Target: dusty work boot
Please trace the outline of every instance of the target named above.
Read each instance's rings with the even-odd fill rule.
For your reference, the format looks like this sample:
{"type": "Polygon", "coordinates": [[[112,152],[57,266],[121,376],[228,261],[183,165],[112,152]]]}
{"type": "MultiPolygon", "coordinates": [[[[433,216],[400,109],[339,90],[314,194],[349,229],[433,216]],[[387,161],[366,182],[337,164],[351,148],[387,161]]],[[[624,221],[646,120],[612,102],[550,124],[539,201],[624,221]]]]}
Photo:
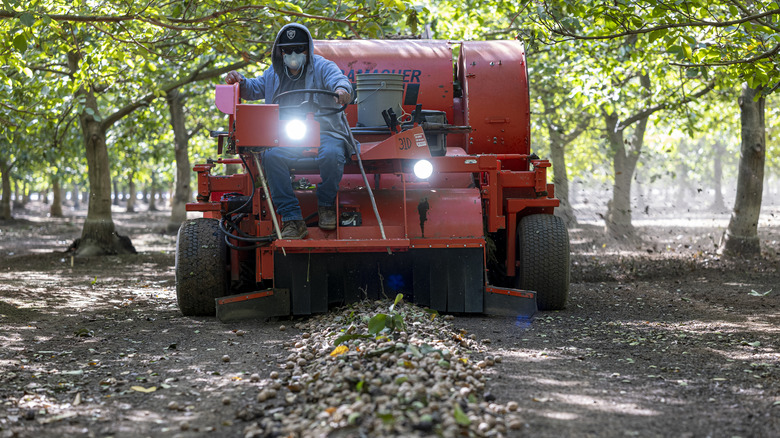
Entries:
{"type": "Polygon", "coordinates": [[[305,221],[301,220],[284,221],[281,231],[281,239],[299,240],[305,238],[308,234],[308,230],[305,221]]]}
{"type": "Polygon", "coordinates": [[[336,210],[335,206],[325,207],[327,206],[318,206],[318,214],[319,218],[318,223],[319,227],[324,230],[334,230],[336,227],[336,210]]]}

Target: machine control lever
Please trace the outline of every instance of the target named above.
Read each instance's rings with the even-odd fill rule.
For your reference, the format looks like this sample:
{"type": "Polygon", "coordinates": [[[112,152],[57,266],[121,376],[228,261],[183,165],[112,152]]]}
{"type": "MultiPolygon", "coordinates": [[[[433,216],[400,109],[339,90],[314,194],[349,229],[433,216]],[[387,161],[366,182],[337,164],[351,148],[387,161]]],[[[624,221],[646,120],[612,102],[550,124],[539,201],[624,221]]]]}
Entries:
{"type": "Polygon", "coordinates": [[[422,114],[422,104],[417,104],[415,109],[412,114],[412,120],[413,124],[419,124],[421,123],[423,119],[422,114]]]}
{"type": "Polygon", "coordinates": [[[389,118],[390,116],[391,131],[395,132],[398,125],[398,116],[397,116],[392,108],[389,108],[388,110],[389,118]]]}

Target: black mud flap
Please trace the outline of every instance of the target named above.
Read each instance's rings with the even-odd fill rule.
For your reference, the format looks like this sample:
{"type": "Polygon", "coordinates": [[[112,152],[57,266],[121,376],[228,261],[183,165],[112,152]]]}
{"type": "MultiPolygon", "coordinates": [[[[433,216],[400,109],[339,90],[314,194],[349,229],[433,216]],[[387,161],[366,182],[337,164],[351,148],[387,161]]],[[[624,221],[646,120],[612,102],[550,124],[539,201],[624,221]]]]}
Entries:
{"type": "Polygon", "coordinates": [[[485,290],[484,297],[484,313],[490,315],[515,317],[519,320],[524,320],[529,321],[537,311],[536,292],[488,285],[485,290]]]}
{"type": "Polygon", "coordinates": [[[289,254],[285,256],[277,254],[274,261],[274,283],[276,287],[290,290],[291,314],[300,316],[327,312],[329,308],[363,300],[392,299],[399,293],[403,293],[405,301],[442,312],[455,313],[482,313],[484,284],[484,248],[435,248],[400,251],[389,254],[382,252],[289,254]]]}
{"type": "Polygon", "coordinates": [[[216,299],[216,316],[222,322],[228,322],[251,319],[260,319],[262,320],[273,317],[281,317],[290,315],[290,294],[288,289],[275,289],[266,290],[222,297],[216,299]]]}

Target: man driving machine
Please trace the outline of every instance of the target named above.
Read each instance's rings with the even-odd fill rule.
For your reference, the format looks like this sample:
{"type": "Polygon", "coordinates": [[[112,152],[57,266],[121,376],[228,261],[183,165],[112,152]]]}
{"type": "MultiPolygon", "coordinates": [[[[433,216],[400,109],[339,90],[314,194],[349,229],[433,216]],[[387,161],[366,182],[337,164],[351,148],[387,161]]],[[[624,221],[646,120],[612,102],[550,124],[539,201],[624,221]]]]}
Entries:
{"type": "MultiPolygon", "coordinates": [[[[291,23],[283,27],[277,35],[272,51],[272,65],[259,77],[247,78],[235,71],[230,71],[224,79],[227,84],[240,83],[240,98],[248,100],[265,99],[267,103],[273,102],[285,106],[301,104],[306,98],[307,93],[281,94],[297,90],[320,90],[335,93],[334,98],[325,94],[309,94],[320,108],[339,108],[335,105],[345,105],[352,101],[352,87],[350,81],[333,62],[313,53],[313,40],[307,28],[301,24],[291,23]]],[[[347,136],[338,112],[334,111],[327,115],[317,116],[317,120],[320,124],[320,145],[316,159],[322,181],[317,186],[319,227],[324,230],[335,230],[337,217],[336,198],[347,157],[347,136]]],[[[274,147],[264,151],[262,159],[272,199],[282,220],[281,239],[303,239],[309,234],[298,201],[295,195],[290,181],[290,168],[302,155],[302,148],[274,147]]]]}

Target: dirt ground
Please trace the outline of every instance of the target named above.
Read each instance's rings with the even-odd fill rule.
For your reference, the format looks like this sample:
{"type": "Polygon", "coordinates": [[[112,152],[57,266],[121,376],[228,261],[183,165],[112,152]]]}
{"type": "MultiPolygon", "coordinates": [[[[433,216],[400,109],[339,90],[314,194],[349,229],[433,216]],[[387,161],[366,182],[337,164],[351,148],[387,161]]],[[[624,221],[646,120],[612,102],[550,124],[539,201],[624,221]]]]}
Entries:
{"type": "MultiPolygon", "coordinates": [[[[604,239],[595,220],[570,231],[572,246],[572,287],[567,310],[539,313],[531,323],[496,317],[454,317],[453,326],[474,334],[489,354],[504,359],[488,370],[486,388],[501,403],[516,402],[523,427],[510,430],[509,436],[780,437],[780,223],[773,222],[779,211],[771,210],[761,219],[762,259],[724,261],[714,251],[728,216],[692,213],[636,220],[644,242],[624,249],[604,239]]],[[[64,219],[42,218],[43,206],[32,203],[27,210],[15,211],[16,220],[0,222],[0,437],[65,436],[243,436],[248,423],[236,416],[242,408],[256,403],[258,381],[251,375],[268,376],[288,354],[284,347],[301,335],[294,321],[221,323],[213,318],[185,318],[177,311],[174,286],[174,237],[159,233],[168,212],[127,214],[117,208],[114,218],[120,233],[129,235],[140,254],[75,260],[62,252],[80,234],[85,212],[68,210],[64,219]]]]}

